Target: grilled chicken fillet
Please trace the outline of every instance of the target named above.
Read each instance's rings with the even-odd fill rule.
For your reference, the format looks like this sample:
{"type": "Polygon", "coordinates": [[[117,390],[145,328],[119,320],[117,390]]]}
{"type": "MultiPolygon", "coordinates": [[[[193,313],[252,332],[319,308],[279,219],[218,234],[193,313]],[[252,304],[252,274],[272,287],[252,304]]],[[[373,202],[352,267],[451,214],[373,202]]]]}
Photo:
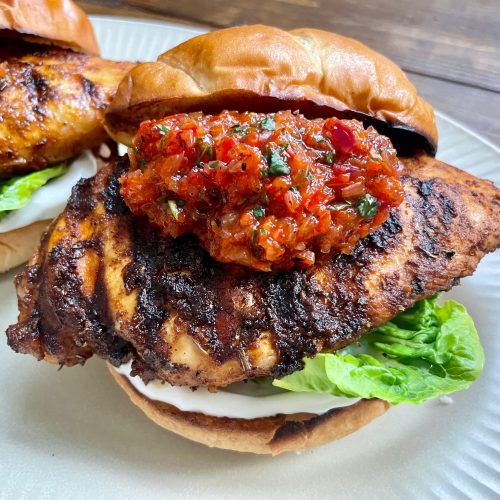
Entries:
{"type": "Polygon", "coordinates": [[[103,127],[104,110],[111,100],[121,79],[134,64],[126,62],[107,61],[97,57],[56,48],[29,50],[24,47],[15,49],[15,54],[6,57],[0,65],[0,176],[4,177],[39,169],[68,159],[79,154],[85,149],[99,145],[107,137],[103,127]]]}
{"type": "Polygon", "coordinates": [[[19,322],[8,329],[8,343],[14,350],[65,365],[81,364],[95,353],[116,365],[133,358],[133,372],[147,380],[158,378],[177,385],[200,386],[224,386],[236,381],[264,375],[282,376],[300,368],[302,358],[324,350],[336,350],[425,297],[455,285],[460,278],[472,274],[482,256],[500,245],[500,191],[490,182],[479,179],[427,156],[405,161],[406,174],[402,178],[406,198],[378,231],[360,241],[352,253],[333,256],[325,263],[308,269],[272,274],[225,266],[216,262],[190,237],[164,238],[143,218],[132,216],[119,193],[119,176],[129,168],[125,157],[112,162],[92,179],[82,180],[75,188],[65,212],[50,226],[37,253],[17,280],[20,311],[19,322]]]}

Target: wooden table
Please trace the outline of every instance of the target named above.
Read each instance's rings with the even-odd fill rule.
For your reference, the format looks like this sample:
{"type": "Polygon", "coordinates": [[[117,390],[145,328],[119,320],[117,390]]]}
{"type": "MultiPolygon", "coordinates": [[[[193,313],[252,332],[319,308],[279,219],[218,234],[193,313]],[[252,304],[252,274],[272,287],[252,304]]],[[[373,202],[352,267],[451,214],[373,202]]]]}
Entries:
{"type": "Polygon", "coordinates": [[[241,24],[265,23],[284,28],[304,26],[321,28],[356,38],[391,58],[403,68],[425,98],[438,109],[473,129],[500,147],[500,0],[371,0],[367,1],[349,0],[255,0],[247,2],[231,0],[85,0],[78,3],[89,13],[151,18],[202,25],[212,29],[241,24]]]}

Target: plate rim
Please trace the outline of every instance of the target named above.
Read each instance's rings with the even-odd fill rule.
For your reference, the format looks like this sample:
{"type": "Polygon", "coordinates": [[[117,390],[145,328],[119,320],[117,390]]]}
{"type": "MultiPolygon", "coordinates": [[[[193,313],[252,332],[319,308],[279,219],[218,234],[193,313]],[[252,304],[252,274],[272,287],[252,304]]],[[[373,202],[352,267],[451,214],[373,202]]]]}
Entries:
{"type": "MultiPolygon", "coordinates": [[[[449,490],[447,485],[452,484],[453,477],[458,471],[457,466],[453,463],[450,469],[450,475],[439,475],[433,474],[430,479],[447,479],[443,484],[437,484],[443,489],[429,490],[428,481],[419,483],[422,488],[421,495],[428,495],[437,498],[439,491],[443,496],[451,498],[450,491],[457,493],[458,492],[464,494],[471,494],[476,490],[472,489],[469,489],[468,484],[466,481],[454,485],[455,490],[449,490]]],[[[138,26],[142,25],[160,25],[168,29],[173,29],[177,32],[191,32],[189,27],[186,28],[182,25],[175,25],[175,23],[151,20],[153,21],[151,23],[149,19],[132,18],[116,16],[109,16],[100,15],[96,16],[90,16],[91,19],[97,17],[104,20],[115,21],[120,19],[126,23],[124,24],[134,24],[138,26]]],[[[455,119],[449,117],[444,113],[436,111],[436,116],[460,130],[464,132],[473,139],[479,142],[495,154],[500,156],[500,148],[495,145],[455,119]]],[[[286,468],[288,462],[282,461],[273,463],[266,461],[267,462],[262,461],[258,467],[272,468],[278,476],[284,473],[283,467],[286,468]]],[[[170,492],[172,498],[190,498],[194,497],[190,486],[184,491],[179,491],[176,486],[170,492]]],[[[396,498],[394,490],[387,490],[387,484],[383,483],[385,487],[379,488],[373,492],[378,497],[377,493],[382,495],[387,498],[396,498]]],[[[205,490],[205,494],[207,498],[216,498],[217,492],[221,490],[205,490]]],[[[44,481],[39,492],[43,496],[45,496],[49,490],[47,488],[47,483],[44,481]]],[[[259,469],[251,465],[245,466],[245,470],[252,474],[256,473],[259,469]]],[[[153,483],[154,487],[149,493],[152,497],[156,498],[158,494],[156,483],[153,483]]],[[[324,488],[316,490],[314,486],[310,492],[314,496],[320,491],[324,492],[324,488]]],[[[338,493],[343,497],[346,490],[340,484],[338,493]]],[[[257,498],[257,494],[253,495],[250,491],[245,492],[249,498],[257,498]]],[[[487,464],[490,471],[495,471],[495,463],[491,464],[487,464]]],[[[474,483],[483,486],[485,485],[475,477],[473,477],[474,483]]],[[[241,488],[237,490],[235,489],[233,493],[243,494],[241,488]]],[[[403,489],[398,492],[403,496],[407,490],[403,489]]],[[[0,498],[2,498],[2,487],[0,487],[0,498]]],[[[199,480],[196,475],[194,479],[195,482],[199,480]]],[[[292,457],[288,460],[292,461],[296,457],[292,457]]],[[[221,474],[220,479],[223,480],[224,475],[221,474]]],[[[500,362],[500,358],[496,358],[497,362],[500,362]]],[[[26,496],[31,497],[29,491],[26,496]]],[[[256,461],[262,459],[259,456],[256,461]]],[[[2,280],[2,276],[0,274],[0,280],[2,280]]],[[[124,466],[123,470],[128,470],[124,466]]],[[[55,491],[51,492],[54,496],[55,491]]],[[[487,483],[486,485],[487,489],[489,487],[487,483]]],[[[81,493],[86,494],[83,490],[81,493]]],[[[500,173],[496,174],[500,177],[500,173]]],[[[30,362],[34,362],[33,358],[30,362]]],[[[470,435],[466,436],[470,438],[470,435]]],[[[0,443],[2,440],[0,437],[0,443]]],[[[233,476],[235,479],[237,476],[233,476]]]]}

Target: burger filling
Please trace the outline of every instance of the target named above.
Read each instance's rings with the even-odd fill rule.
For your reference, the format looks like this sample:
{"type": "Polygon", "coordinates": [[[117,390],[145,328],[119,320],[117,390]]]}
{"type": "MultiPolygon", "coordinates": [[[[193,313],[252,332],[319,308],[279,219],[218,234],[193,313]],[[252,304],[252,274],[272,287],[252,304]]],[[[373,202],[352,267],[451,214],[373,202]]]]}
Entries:
{"type": "MultiPolygon", "coordinates": [[[[289,111],[267,114],[226,112],[216,116],[199,113],[175,115],[142,124],[129,151],[131,169],[120,178],[121,194],[134,215],[145,216],[165,235],[175,237],[185,233],[194,234],[211,255],[220,262],[240,264],[261,271],[279,271],[311,266],[325,256],[340,252],[349,253],[360,239],[374,231],[386,221],[391,210],[401,204],[404,194],[399,178],[401,167],[389,139],[356,121],[333,118],[309,120],[289,111]]],[[[280,388],[284,393],[252,397],[251,408],[274,397],[301,398],[308,392],[320,396],[323,406],[300,407],[300,411],[320,412],[363,398],[377,398],[393,403],[418,403],[468,387],[481,373],[484,361],[482,348],[472,320],[463,306],[451,300],[439,305],[435,297],[418,302],[384,325],[363,336],[358,343],[335,352],[325,352],[304,360],[304,368],[282,378],[260,380],[261,386],[280,388]]],[[[195,397],[189,390],[158,384],[148,387],[138,381],[133,385],[152,399],[159,399],[192,411],[214,413],[192,402],[203,396],[213,403],[220,397],[201,390],[195,397]]],[[[241,419],[276,414],[277,408],[264,406],[265,410],[244,411],[237,414],[241,419]]]]}
{"type": "Polygon", "coordinates": [[[31,224],[37,221],[48,220],[54,218],[64,209],[73,187],[79,179],[92,177],[97,171],[97,163],[95,157],[87,151],[74,160],[23,175],[4,179],[0,179],[0,233],[11,231],[31,224]]]}
{"type": "Polygon", "coordinates": [[[176,237],[184,233],[194,234],[214,258],[220,262],[241,264],[260,271],[285,270],[295,267],[307,268],[323,256],[340,252],[349,253],[359,240],[375,230],[385,222],[391,210],[403,201],[404,195],[399,179],[400,164],[389,139],[380,135],[371,127],[366,129],[357,120],[340,120],[336,118],[308,120],[299,114],[283,111],[273,114],[225,112],[215,116],[199,113],[181,114],[142,123],[134,140],[134,146],[129,152],[132,169],[121,178],[121,193],[134,215],[145,216],[166,235],[176,237]]]}
{"type": "Polygon", "coordinates": [[[405,403],[419,404],[427,400],[465,389],[481,374],[484,362],[484,354],[472,319],[461,304],[450,300],[441,305],[437,304],[437,297],[418,301],[412,308],[401,313],[392,320],[362,337],[358,343],[333,353],[321,353],[312,358],[305,358],[305,368],[280,379],[265,378],[231,385],[214,393],[204,388],[193,391],[184,387],[173,387],[155,380],[147,385],[140,378],[130,376],[130,365],[123,365],[117,370],[127,377],[136,389],[150,399],[166,402],[184,411],[192,411],[220,417],[254,418],[303,412],[321,414],[333,408],[353,404],[360,399],[378,398],[393,404],[405,403]],[[275,392],[276,387],[283,391],[275,392]]]}

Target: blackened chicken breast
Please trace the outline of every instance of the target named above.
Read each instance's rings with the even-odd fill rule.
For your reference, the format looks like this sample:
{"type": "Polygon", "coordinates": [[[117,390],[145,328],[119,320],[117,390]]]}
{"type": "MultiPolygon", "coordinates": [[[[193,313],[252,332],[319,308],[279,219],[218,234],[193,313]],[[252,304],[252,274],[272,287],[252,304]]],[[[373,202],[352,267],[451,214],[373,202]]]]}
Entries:
{"type": "Polygon", "coordinates": [[[303,356],[312,356],[321,351],[333,351],[355,341],[360,335],[387,321],[414,302],[456,285],[460,278],[472,274],[481,258],[500,245],[500,191],[492,184],[426,156],[405,161],[405,173],[402,178],[406,199],[377,231],[359,242],[352,253],[335,255],[308,269],[277,273],[260,273],[241,267],[220,264],[211,258],[191,236],[163,237],[144,218],[131,215],[119,193],[119,177],[130,168],[126,157],[113,161],[91,179],[83,180],[75,187],[65,212],[49,227],[36,254],[17,280],[20,312],[18,323],[8,328],[8,344],[16,351],[69,366],[81,363],[95,354],[116,365],[133,358],[133,372],[148,380],[156,378],[178,385],[216,387],[259,376],[279,377],[301,368],[303,356]]]}

